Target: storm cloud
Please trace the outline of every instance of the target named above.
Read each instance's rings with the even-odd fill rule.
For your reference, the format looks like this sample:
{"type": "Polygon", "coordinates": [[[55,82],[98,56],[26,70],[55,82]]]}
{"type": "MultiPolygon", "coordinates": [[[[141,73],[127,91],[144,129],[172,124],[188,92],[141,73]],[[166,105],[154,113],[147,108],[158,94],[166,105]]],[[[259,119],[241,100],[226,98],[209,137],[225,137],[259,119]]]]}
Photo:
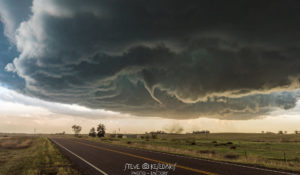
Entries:
{"type": "Polygon", "coordinates": [[[289,109],[295,106],[298,96],[300,65],[300,24],[299,1],[213,1],[190,1],[186,2],[170,0],[163,1],[157,0],[114,0],[110,1],[100,0],[75,1],[71,0],[35,0],[27,6],[16,1],[11,7],[21,6],[29,10],[27,19],[14,18],[1,12],[1,18],[5,25],[15,24],[7,35],[14,40],[20,55],[5,67],[7,71],[14,72],[25,80],[26,86],[21,90],[24,94],[55,102],[81,105],[91,108],[109,110],[141,116],[154,116],[181,119],[203,117],[211,117],[223,119],[248,119],[260,117],[276,108],[289,109]]]}

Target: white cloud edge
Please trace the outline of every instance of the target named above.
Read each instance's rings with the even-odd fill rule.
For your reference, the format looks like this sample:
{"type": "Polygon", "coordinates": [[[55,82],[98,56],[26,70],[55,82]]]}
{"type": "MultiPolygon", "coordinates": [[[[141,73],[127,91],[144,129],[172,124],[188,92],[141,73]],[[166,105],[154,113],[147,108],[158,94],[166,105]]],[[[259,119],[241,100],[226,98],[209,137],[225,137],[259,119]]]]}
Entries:
{"type": "Polygon", "coordinates": [[[65,104],[53,102],[50,102],[31,97],[18,93],[14,91],[1,86],[0,87],[0,101],[18,104],[20,104],[33,107],[39,107],[45,109],[50,112],[56,114],[86,118],[94,119],[109,118],[115,119],[118,118],[126,118],[130,117],[130,115],[118,113],[119,112],[114,112],[101,109],[92,109],[82,106],[75,104],[65,104]]]}

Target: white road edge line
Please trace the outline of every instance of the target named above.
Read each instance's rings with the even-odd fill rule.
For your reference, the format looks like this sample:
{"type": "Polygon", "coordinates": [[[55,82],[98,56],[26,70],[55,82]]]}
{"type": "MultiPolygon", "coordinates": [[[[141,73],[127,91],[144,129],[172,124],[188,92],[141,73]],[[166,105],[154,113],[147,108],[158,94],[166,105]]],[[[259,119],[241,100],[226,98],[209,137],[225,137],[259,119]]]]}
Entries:
{"type": "Polygon", "coordinates": [[[97,167],[91,163],[79,156],[65,147],[55,141],[51,139],[54,143],[68,151],[68,152],[72,154],[78,158],[83,161],[87,164],[89,165],[104,175],[109,175],[102,170],[97,167]]]}

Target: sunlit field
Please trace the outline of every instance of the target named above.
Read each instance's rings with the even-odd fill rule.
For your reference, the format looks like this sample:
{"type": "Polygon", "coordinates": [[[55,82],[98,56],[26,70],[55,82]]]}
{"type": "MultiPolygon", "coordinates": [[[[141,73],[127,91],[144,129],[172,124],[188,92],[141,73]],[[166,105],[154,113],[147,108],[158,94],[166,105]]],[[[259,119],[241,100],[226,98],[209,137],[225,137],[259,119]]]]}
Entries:
{"type": "Polygon", "coordinates": [[[82,138],[112,144],[118,144],[127,146],[153,150],[190,156],[217,160],[250,164],[257,166],[262,166],[272,168],[296,171],[300,171],[300,134],[249,134],[227,133],[222,134],[180,134],[140,135],[136,138],[118,138],[118,135],[111,135],[100,139],[95,137],[82,136],[82,138]]]}
{"type": "Polygon", "coordinates": [[[44,137],[13,136],[0,136],[0,175],[33,175],[48,174],[71,175],[79,175],[80,173],[76,170],[72,168],[70,162],[60,154],[60,153],[48,139],[44,137]]]}

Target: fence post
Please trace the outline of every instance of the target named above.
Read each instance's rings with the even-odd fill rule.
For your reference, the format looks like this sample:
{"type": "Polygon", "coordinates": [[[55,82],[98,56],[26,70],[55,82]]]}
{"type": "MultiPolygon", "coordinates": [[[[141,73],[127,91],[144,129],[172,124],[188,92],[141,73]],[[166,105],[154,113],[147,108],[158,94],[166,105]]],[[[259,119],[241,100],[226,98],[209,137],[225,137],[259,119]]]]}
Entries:
{"type": "Polygon", "coordinates": [[[284,150],[284,159],[285,163],[287,163],[286,152],[284,150]]]}

